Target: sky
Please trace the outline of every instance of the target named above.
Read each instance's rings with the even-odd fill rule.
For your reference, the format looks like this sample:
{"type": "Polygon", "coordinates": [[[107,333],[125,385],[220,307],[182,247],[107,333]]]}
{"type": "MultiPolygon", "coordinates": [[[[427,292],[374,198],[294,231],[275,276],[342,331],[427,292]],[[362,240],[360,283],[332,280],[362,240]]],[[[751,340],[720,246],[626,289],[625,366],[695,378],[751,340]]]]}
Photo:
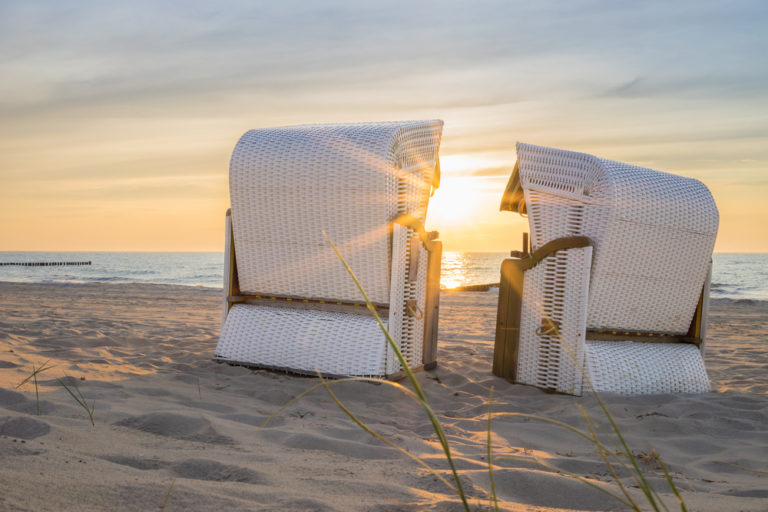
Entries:
{"type": "Polygon", "coordinates": [[[580,151],[697,178],[710,187],[720,211],[717,252],[768,252],[768,1],[486,1],[442,2],[286,1],[72,1],[0,0],[0,251],[223,251],[224,213],[228,205],[228,160],[235,142],[247,129],[298,124],[442,118],[445,122],[441,151],[442,185],[431,202],[426,228],[439,231],[447,251],[502,251],[517,249],[527,222],[515,214],[497,211],[504,187],[514,165],[516,141],[580,151]]]}

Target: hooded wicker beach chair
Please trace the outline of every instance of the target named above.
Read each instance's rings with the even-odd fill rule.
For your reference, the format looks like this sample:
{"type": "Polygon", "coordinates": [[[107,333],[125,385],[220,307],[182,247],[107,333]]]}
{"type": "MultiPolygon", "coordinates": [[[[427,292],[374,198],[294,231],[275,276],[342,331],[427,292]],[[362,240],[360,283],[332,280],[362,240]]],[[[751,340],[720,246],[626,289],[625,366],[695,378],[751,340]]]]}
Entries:
{"type": "Polygon", "coordinates": [[[397,377],[403,369],[356,286],[323,234],[333,241],[355,273],[410,366],[430,368],[436,365],[436,350],[441,246],[436,232],[427,233],[423,225],[430,195],[439,185],[438,151],[442,130],[442,120],[361,124],[312,125],[254,130],[246,132],[235,146],[230,165],[231,207],[226,216],[225,295],[222,332],[215,353],[215,360],[311,375],[397,377]]]}
{"type": "Polygon", "coordinates": [[[710,387],[702,356],[704,345],[712,254],[718,226],[718,210],[707,187],[696,180],[600,158],[585,154],[518,143],[518,159],[500,208],[528,216],[531,237],[524,236],[524,248],[503,262],[493,372],[512,381],[579,396],[588,387],[587,376],[595,390],[625,394],[692,393],[709,391],[710,387]]]}

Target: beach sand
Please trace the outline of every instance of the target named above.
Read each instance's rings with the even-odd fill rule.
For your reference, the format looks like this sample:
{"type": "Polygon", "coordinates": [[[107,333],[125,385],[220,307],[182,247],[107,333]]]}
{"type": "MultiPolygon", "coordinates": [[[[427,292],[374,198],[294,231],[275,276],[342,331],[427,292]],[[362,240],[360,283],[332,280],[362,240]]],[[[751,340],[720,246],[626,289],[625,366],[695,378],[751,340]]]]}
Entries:
{"type": "MultiPolygon", "coordinates": [[[[154,510],[189,511],[205,510],[362,511],[462,510],[456,498],[443,483],[409,459],[360,430],[321,389],[303,397],[257,434],[258,425],[317,380],[211,362],[219,331],[221,290],[163,285],[0,283],[0,510],[154,510]],[[85,412],[57,381],[76,384],[89,404],[94,403],[94,427],[85,412]],[[38,374],[39,404],[32,383],[14,389],[35,367],[47,362],[53,368],[38,374]]],[[[706,360],[715,392],[702,395],[602,396],[643,468],[670,508],[680,510],[656,462],[648,455],[659,451],[690,510],[735,511],[768,511],[768,302],[712,300],[706,360]]],[[[497,293],[445,292],[441,297],[438,368],[417,375],[443,424],[473,508],[487,510],[486,424],[490,388],[494,388],[493,411],[532,413],[584,428],[579,404],[602,425],[606,423],[594,398],[556,395],[509,383],[491,374],[497,293]]],[[[503,510],[623,510],[623,506],[601,492],[558,471],[538,466],[531,457],[584,477],[599,487],[618,492],[595,447],[562,428],[524,418],[496,417],[492,423],[496,486],[503,510]],[[523,456],[529,460],[501,460],[502,456],[523,456]]],[[[391,386],[354,382],[334,385],[339,398],[368,425],[449,476],[433,431],[421,408],[391,386]]]]}

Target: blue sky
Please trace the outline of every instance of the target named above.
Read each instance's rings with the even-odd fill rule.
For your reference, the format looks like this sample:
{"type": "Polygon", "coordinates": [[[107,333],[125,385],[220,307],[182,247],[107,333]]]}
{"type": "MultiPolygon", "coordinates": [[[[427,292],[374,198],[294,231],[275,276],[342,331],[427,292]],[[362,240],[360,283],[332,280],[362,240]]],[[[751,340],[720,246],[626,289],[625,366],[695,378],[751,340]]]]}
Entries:
{"type": "Polygon", "coordinates": [[[442,232],[448,250],[504,250],[517,243],[524,222],[496,208],[515,159],[514,144],[518,140],[582,151],[695,177],[711,187],[721,212],[718,251],[768,251],[767,205],[768,189],[768,2],[625,2],[571,1],[549,2],[109,2],[0,1],[0,250],[217,250],[222,243],[221,216],[227,205],[227,160],[234,142],[245,129],[301,123],[436,118],[446,120],[441,156],[445,187],[435,195],[429,226],[442,232]]]}

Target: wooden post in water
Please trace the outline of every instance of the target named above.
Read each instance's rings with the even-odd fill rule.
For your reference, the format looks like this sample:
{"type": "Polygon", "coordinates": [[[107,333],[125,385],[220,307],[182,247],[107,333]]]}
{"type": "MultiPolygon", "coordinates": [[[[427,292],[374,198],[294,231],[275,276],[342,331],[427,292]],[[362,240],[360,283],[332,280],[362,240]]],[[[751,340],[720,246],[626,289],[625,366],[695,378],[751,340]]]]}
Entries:
{"type": "Polygon", "coordinates": [[[0,266],[75,266],[92,265],[92,261],[82,261],[78,262],[0,262],[0,266]]]}

